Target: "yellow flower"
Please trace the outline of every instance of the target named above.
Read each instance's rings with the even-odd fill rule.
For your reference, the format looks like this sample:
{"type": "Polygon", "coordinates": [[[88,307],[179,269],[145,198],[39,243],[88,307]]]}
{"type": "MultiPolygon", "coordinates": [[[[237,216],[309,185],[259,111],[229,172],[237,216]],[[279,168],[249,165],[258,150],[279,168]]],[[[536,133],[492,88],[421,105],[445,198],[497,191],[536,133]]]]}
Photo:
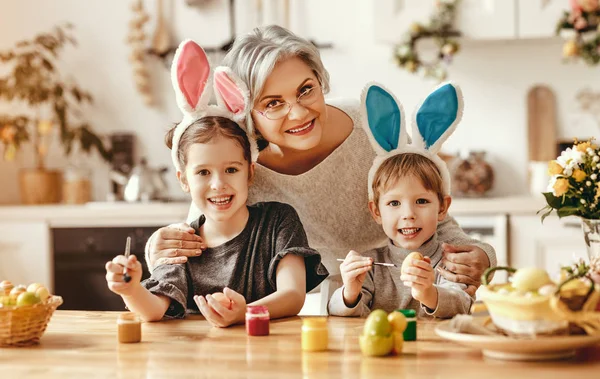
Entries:
{"type": "Polygon", "coordinates": [[[548,171],[549,175],[558,175],[563,173],[563,169],[562,167],[557,161],[553,160],[548,163],[548,171]]]}
{"type": "Polygon", "coordinates": [[[579,52],[579,49],[577,44],[575,41],[571,40],[572,41],[567,41],[563,46],[563,56],[566,57],[570,57],[577,56],[579,52]]]}
{"type": "Polygon", "coordinates": [[[587,176],[584,171],[583,171],[579,169],[575,169],[572,176],[577,182],[582,182],[586,177],[587,176]]]}
{"type": "Polygon", "coordinates": [[[49,134],[53,127],[53,125],[52,121],[48,120],[40,120],[38,123],[38,131],[42,136],[45,135],[49,134]]]}
{"type": "Polygon", "coordinates": [[[582,142],[576,145],[576,149],[577,151],[585,153],[588,150],[586,149],[591,147],[591,142],[589,141],[585,142],[582,142]]]}
{"type": "Polygon", "coordinates": [[[7,161],[13,161],[15,157],[16,153],[16,146],[13,144],[9,144],[8,146],[7,144],[4,154],[4,159],[7,161]]]}
{"type": "Polygon", "coordinates": [[[569,183],[567,179],[563,178],[558,178],[555,183],[553,187],[555,195],[556,196],[558,197],[563,195],[568,192],[569,187],[569,183]]]}

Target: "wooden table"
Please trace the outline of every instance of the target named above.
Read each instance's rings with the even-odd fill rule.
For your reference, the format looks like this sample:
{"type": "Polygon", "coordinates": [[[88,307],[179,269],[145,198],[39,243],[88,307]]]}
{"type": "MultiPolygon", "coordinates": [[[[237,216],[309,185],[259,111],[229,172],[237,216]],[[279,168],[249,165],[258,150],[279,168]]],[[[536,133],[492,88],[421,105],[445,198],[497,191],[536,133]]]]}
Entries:
{"type": "Polygon", "coordinates": [[[143,378],[287,378],[291,377],[314,378],[383,378],[387,377],[436,378],[512,378],[546,378],[568,377],[574,379],[599,376],[600,370],[600,345],[582,350],[571,360],[540,363],[508,362],[483,359],[481,353],[443,340],[434,333],[435,321],[420,321],[418,327],[418,342],[405,342],[403,355],[397,357],[369,358],[361,355],[357,341],[365,319],[329,317],[330,351],[317,353],[302,353],[300,346],[301,317],[271,321],[271,335],[267,337],[248,337],[243,325],[225,329],[213,328],[201,317],[182,320],[143,324],[142,344],[119,344],[116,339],[116,320],[118,312],[92,312],[56,311],[39,345],[23,348],[0,348],[0,378],[8,378],[124,378],[128,379],[143,378]]]}

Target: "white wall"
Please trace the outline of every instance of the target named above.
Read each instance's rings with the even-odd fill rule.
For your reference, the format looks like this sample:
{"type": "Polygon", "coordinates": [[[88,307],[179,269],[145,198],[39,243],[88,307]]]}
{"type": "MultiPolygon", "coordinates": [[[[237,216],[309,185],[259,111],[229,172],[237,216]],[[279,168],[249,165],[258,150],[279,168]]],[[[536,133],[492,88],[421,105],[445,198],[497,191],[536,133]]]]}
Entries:
{"type": "MultiPolygon", "coordinates": [[[[574,135],[591,134],[599,135],[598,130],[574,130],[568,126],[568,115],[577,109],[574,94],[586,85],[597,91],[600,68],[588,68],[581,64],[564,65],[561,61],[561,42],[557,40],[486,42],[466,42],[450,69],[451,78],[462,86],[466,102],[464,120],[443,150],[451,153],[463,148],[486,150],[497,174],[496,186],[491,194],[498,195],[518,194],[527,192],[527,142],[526,91],[535,83],[544,83],[553,88],[557,96],[560,136],[568,138],[574,135]]],[[[128,1],[120,0],[5,0],[0,3],[0,50],[5,50],[18,40],[31,37],[59,22],[68,21],[75,24],[79,47],[64,53],[64,66],[69,74],[96,97],[94,106],[88,109],[89,119],[97,132],[131,131],[138,135],[138,156],[146,156],[152,166],[171,166],[169,153],[163,142],[164,131],[180,118],[172,94],[168,70],[151,58],[152,77],[159,106],[152,108],[145,107],[134,87],[128,58],[129,48],[125,43],[128,22],[132,16],[128,1]]],[[[372,80],[381,81],[395,92],[407,110],[412,110],[435,83],[409,74],[395,66],[391,58],[392,47],[375,43],[373,37],[372,0],[302,0],[291,7],[301,12],[302,18],[292,20],[292,27],[307,36],[321,42],[332,42],[335,48],[321,52],[332,79],[332,96],[347,96],[358,97],[364,83],[372,80]]],[[[192,38],[205,45],[219,45],[228,39],[226,0],[214,0],[200,10],[187,7],[184,0],[166,0],[172,3],[172,19],[177,25],[173,27],[174,39],[192,38]]],[[[0,194],[0,203],[15,203],[19,202],[17,176],[18,168],[32,166],[31,152],[22,151],[16,162],[0,162],[0,172],[5,179],[0,194]]],[[[94,156],[83,161],[93,169],[94,199],[103,200],[108,190],[108,166],[94,156]]],[[[57,148],[49,166],[63,167],[68,163],[57,148]]],[[[169,177],[172,195],[182,197],[171,170],[169,177]]],[[[147,10],[154,13],[154,1],[145,1],[147,10]]],[[[7,111],[7,105],[0,103],[0,111],[7,111]]],[[[146,29],[152,32],[151,22],[146,29]]]]}

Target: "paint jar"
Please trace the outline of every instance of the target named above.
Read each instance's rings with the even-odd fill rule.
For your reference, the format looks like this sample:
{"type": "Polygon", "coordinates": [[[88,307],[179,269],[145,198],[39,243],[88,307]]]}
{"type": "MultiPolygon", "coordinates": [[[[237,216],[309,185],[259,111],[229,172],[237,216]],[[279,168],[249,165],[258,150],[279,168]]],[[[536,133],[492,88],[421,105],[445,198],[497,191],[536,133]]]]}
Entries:
{"type": "Polygon", "coordinates": [[[270,317],[267,306],[251,306],[247,306],[245,320],[246,318],[246,331],[249,336],[265,336],[269,335],[269,325],[270,317]]]}
{"type": "Polygon", "coordinates": [[[328,341],[329,333],[328,335],[327,317],[309,317],[303,319],[303,322],[301,332],[301,345],[303,351],[323,351],[328,349],[328,341]]]}
{"type": "Polygon", "coordinates": [[[415,310],[409,309],[401,309],[395,311],[402,313],[406,317],[407,321],[407,326],[403,334],[404,341],[415,341],[417,337],[417,327],[416,314],[415,310]]]}
{"type": "Polygon", "coordinates": [[[118,341],[121,343],[136,343],[141,341],[141,321],[138,315],[129,311],[124,313],[120,314],[117,320],[118,330],[118,341]]]}

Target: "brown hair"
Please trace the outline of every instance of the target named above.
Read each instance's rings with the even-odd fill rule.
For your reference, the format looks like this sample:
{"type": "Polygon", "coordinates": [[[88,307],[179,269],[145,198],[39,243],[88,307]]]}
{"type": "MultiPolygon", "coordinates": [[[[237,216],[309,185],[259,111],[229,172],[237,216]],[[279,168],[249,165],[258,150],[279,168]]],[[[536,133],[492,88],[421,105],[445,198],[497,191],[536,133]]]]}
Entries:
{"type": "MultiPolygon", "coordinates": [[[[187,163],[187,154],[191,145],[197,143],[206,143],[219,136],[236,141],[243,150],[244,157],[247,162],[251,162],[251,153],[250,144],[246,132],[234,121],[224,117],[216,116],[205,116],[194,122],[188,127],[180,138],[177,155],[178,161],[183,169],[187,163]]],[[[168,131],[165,137],[165,142],[169,149],[172,149],[173,136],[176,128],[176,126],[168,131]]]]}
{"type": "Polygon", "coordinates": [[[373,198],[374,203],[378,207],[381,192],[385,192],[400,179],[409,176],[413,176],[420,180],[422,184],[427,190],[432,191],[437,194],[440,204],[444,203],[443,181],[439,170],[433,161],[419,154],[413,153],[405,153],[390,157],[384,161],[375,173],[372,184],[373,198]]]}

